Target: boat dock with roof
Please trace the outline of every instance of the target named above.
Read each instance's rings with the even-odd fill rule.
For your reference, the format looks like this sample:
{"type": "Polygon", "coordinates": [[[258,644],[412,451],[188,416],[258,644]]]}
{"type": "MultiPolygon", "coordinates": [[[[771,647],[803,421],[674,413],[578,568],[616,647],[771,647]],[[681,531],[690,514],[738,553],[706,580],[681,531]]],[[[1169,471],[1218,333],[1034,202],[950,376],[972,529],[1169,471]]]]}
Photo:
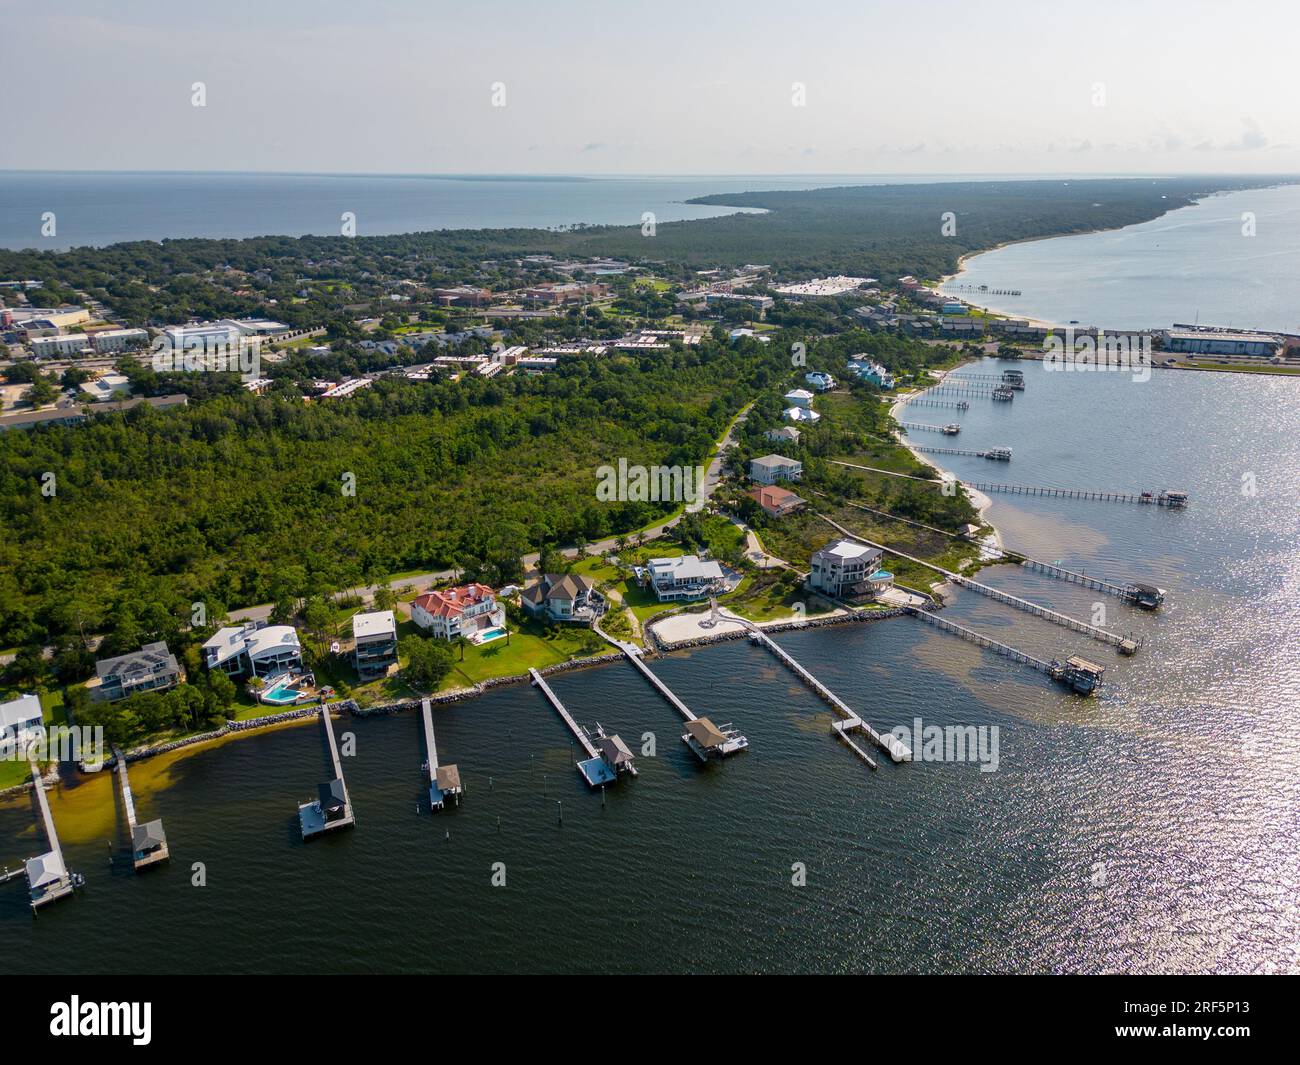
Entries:
{"type": "Polygon", "coordinates": [[[303,841],[308,840],[329,831],[354,825],[355,820],[343,773],[328,706],[322,706],[320,713],[329,748],[334,775],[332,779],[319,785],[317,799],[299,805],[299,816],[303,841]]]}
{"type": "Polygon", "coordinates": [[[123,804],[131,837],[131,851],[133,865],[136,871],[169,859],[169,848],[160,818],[144,824],[138,824],[134,800],[130,784],[126,759],[120,750],[114,747],[113,752],[116,764],[123,804]]]}
{"type": "Polygon", "coordinates": [[[633,754],[619,736],[607,733],[598,723],[592,733],[579,725],[537,669],[529,667],[532,685],[538,687],[572,733],[587,757],[577,763],[578,772],[591,788],[616,782],[620,774],[637,775],[633,754]]]}
{"type": "Polygon", "coordinates": [[[68,872],[44,787],[44,783],[36,759],[29,759],[34,786],[34,793],[45,834],[50,848],[48,852],[25,861],[24,866],[29,888],[30,903],[33,911],[69,895],[85,884],[81,874],[68,872]]]}
{"type": "Polygon", "coordinates": [[[452,798],[457,806],[464,790],[461,782],[458,765],[454,764],[440,764],[437,749],[432,719],[431,699],[424,698],[421,704],[424,732],[428,757],[424,767],[429,774],[430,788],[429,793],[431,808],[435,810],[442,809],[448,798],[452,798]]]}
{"type": "MultiPolygon", "coordinates": [[[[682,716],[686,723],[686,729],[681,739],[702,762],[720,759],[748,748],[748,740],[730,723],[716,725],[707,717],[698,716],[649,668],[643,660],[640,648],[620,641],[616,643],[624,655],[655,688],[682,716]]],[[[716,617],[716,601],[713,601],[713,612],[716,617]]]]}

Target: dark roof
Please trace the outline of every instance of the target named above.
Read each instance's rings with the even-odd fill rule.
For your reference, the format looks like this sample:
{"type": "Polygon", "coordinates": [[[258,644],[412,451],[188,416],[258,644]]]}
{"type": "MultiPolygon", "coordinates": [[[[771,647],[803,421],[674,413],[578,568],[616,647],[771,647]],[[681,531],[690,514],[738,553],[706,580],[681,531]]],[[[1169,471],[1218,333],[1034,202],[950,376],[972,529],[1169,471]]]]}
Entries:
{"type": "Polygon", "coordinates": [[[322,809],[342,806],[346,804],[346,794],[342,778],[336,778],[328,782],[320,784],[318,790],[319,799],[322,809]]]}
{"type": "Polygon", "coordinates": [[[96,673],[100,677],[123,675],[144,672],[156,672],[163,666],[169,671],[178,671],[178,665],[174,656],[170,652],[164,640],[142,646],[140,650],[112,658],[96,661],[96,673]]]}
{"type": "Polygon", "coordinates": [[[133,848],[137,853],[160,847],[166,844],[166,839],[161,820],[155,820],[143,825],[137,825],[133,828],[132,837],[133,848]]]}
{"type": "Polygon", "coordinates": [[[436,786],[443,791],[460,789],[461,785],[459,770],[457,764],[439,766],[436,775],[436,786]]]}

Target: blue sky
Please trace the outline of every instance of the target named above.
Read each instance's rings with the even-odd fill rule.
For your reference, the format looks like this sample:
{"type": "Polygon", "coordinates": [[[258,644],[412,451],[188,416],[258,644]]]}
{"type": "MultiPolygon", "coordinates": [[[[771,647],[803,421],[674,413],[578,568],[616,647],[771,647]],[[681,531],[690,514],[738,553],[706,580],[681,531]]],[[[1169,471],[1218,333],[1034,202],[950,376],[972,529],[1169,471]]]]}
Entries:
{"type": "Polygon", "coordinates": [[[1246,5],[1101,0],[1073,5],[1015,0],[909,5],[896,2],[601,2],[259,0],[31,3],[0,0],[6,44],[0,84],[9,103],[0,169],[206,169],[442,173],[681,173],[1300,172],[1300,112],[1287,45],[1300,31],[1300,4],[1263,2],[1246,5]],[[205,107],[192,106],[195,82],[204,83],[205,107]]]}

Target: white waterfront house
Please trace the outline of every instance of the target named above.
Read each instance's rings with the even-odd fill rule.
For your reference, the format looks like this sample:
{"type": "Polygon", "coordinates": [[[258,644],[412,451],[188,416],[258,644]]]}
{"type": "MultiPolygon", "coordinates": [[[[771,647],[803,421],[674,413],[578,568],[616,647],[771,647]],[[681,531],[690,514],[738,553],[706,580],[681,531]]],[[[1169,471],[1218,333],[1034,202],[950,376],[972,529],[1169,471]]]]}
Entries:
{"type": "Polygon", "coordinates": [[[894,577],[881,568],[882,553],[879,549],[847,539],[839,539],[814,552],[811,557],[811,568],[807,583],[810,588],[833,598],[851,598],[874,594],[891,584],[894,577]]]}
{"type": "Polygon", "coordinates": [[[36,694],[24,694],[15,699],[0,704],[0,746],[7,748],[12,744],[16,750],[20,750],[28,743],[36,740],[42,735],[43,715],[40,699],[36,694]]]}
{"type": "Polygon", "coordinates": [[[246,676],[269,677],[302,669],[301,645],[295,628],[285,625],[269,625],[265,622],[251,621],[241,626],[223,627],[202,646],[206,668],[220,670],[233,678],[246,676]]]}
{"type": "Polygon", "coordinates": [[[660,601],[692,600],[705,598],[722,590],[725,578],[720,565],[715,561],[701,559],[693,554],[673,557],[649,559],[645,572],[648,582],[660,601]]]}
{"type": "Polygon", "coordinates": [[[782,481],[800,481],[802,474],[802,465],[800,461],[776,454],[771,454],[751,460],[749,473],[752,480],[762,485],[772,485],[782,481]]]}
{"type": "Polygon", "coordinates": [[[471,583],[439,590],[431,590],[417,597],[412,603],[411,617],[416,626],[438,639],[451,640],[461,636],[472,638],[481,631],[503,626],[505,622],[504,608],[497,602],[494,590],[484,584],[471,583]]]}

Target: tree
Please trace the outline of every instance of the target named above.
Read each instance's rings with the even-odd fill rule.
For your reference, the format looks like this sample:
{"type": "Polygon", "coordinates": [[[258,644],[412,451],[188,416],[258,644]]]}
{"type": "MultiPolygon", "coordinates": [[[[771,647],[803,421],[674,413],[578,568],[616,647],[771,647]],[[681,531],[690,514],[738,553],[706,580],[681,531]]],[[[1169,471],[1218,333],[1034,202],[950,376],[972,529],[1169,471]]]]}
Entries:
{"type": "Polygon", "coordinates": [[[404,671],[409,682],[418,689],[431,691],[437,688],[454,666],[450,649],[445,643],[410,634],[402,640],[400,646],[401,654],[407,661],[404,671]]]}
{"type": "Polygon", "coordinates": [[[397,594],[391,588],[386,585],[380,585],[376,590],[373,597],[374,606],[379,610],[388,610],[392,609],[397,605],[398,599],[397,594]]]}

